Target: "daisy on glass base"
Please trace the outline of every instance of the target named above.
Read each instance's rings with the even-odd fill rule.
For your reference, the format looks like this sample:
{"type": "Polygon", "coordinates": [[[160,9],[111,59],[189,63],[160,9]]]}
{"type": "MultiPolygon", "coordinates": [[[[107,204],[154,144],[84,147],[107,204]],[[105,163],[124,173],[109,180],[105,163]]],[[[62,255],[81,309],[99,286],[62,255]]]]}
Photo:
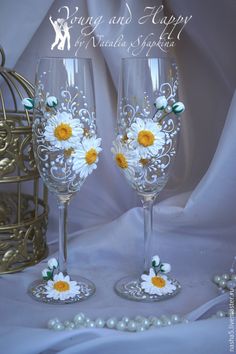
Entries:
{"type": "Polygon", "coordinates": [[[61,273],[55,275],[52,280],[48,280],[47,285],[45,285],[45,289],[46,289],[45,293],[47,297],[47,298],[51,298],[55,300],[66,300],[74,297],[80,293],[80,287],[76,281],[71,281],[69,275],[64,276],[62,272],[59,272],[61,273]]]}
{"type": "Polygon", "coordinates": [[[176,287],[172,282],[171,280],[168,280],[167,276],[163,275],[156,275],[153,269],[151,267],[148,275],[144,274],[140,277],[143,281],[141,283],[141,287],[144,291],[145,292],[152,295],[153,294],[161,296],[164,295],[173,293],[176,289],[176,287]]]}
{"type": "Polygon", "coordinates": [[[52,304],[67,304],[72,303],[79,302],[89,297],[95,292],[95,288],[92,282],[82,277],[76,277],[76,280],[71,280],[70,276],[61,272],[58,273],[58,262],[56,258],[51,258],[48,262],[48,268],[43,269],[42,274],[42,280],[38,280],[32,283],[28,291],[31,296],[38,301],[47,303],[52,304]]]}
{"type": "Polygon", "coordinates": [[[152,262],[151,267],[148,274],[142,274],[141,277],[136,277],[131,276],[123,278],[116,283],[115,288],[116,292],[121,296],[127,299],[144,302],[149,302],[158,301],[169,298],[177,294],[181,287],[177,280],[173,279],[165,274],[170,273],[171,267],[169,263],[162,263],[158,255],[152,257],[152,262]]]}

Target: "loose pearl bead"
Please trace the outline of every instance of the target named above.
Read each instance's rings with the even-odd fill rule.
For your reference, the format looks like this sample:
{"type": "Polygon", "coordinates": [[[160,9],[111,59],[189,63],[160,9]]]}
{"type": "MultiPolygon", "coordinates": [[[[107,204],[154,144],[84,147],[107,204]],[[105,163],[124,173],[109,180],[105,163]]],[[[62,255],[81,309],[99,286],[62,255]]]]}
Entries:
{"type": "Polygon", "coordinates": [[[118,323],[116,325],[116,329],[122,331],[124,331],[126,328],[126,323],[123,321],[118,321],[118,323]]]}
{"type": "Polygon", "coordinates": [[[216,315],[218,318],[222,318],[225,317],[225,312],[223,311],[217,311],[216,315]]]}
{"type": "Polygon", "coordinates": [[[175,314],[174,313],[171,317],[171,321],[174,323],[179,323],[180,321],[180,316],[179,316],[175,314]]]}
{"type": "Polygon", "coordinates": [[[220,277],[224,280],[228,280],[229,279],[229,275],[228,274],[224,274],[220,277]]]}
{"type": "Polygon", "coordinates": [[[53,328],[55,331],[60,331],[64,329],[65,329],[65,328],[62,323],[58,322],[60,323],[56,323],[53,328]]]}
{"type": "Polygon", "coordinates": [[[221,280],[219,283],[219,284],[221,288],[225,288],[226,286],[226,281],[225,280],[221,280]]]}
{"type": "Polygon", "coordinates": [[[61,321],[57,318],[52,318],[54,319],[50,319],[48,322],[48,327],[49,329],[53,328],[55,324],[60,322],[61,321]]]}
{"type": "Polygon", "coordinates": [[[117,323],[117,319],[114,317],[109,319],[108,319],[106,323],[107,327],[111,329],[115,328],[115,327],[117,323]]]}
{"type": "Polygon", "coordinates": [[[129,320],[127,327],[128,331],[132,331],[130,332],[136,331],[137,327],[135,321],[131,320],[130,322],[129,320]]]}
{"type": "Polygon", "coordinates": [[[129,322],[130,318],[126,316],[124,316],[123,318],[122,316],[122,321],[123,321],[127,324],[129,322]]]}
{"type": "Polygon", "coordinates": [[[231,276],[231,280],[236,280],[236,274],[232,274],[231,276]]]}
{"type": "Polygon", "coordinates": [[[74,329],[75,327],[75,325],[72,321],[67,328],[70,329],[74,329]]]}
{"type": "Polygon", "coordinates": [[[214,277],[214,281],[216,284],[220,284],[219,283],[221,279],[222,278],[218,275],[215,275],[214,277]]]}
{"type": "Polygon", "coordinates": [[[146,328],[148,328],[150,325],[150,321],[149,320],[145,318],[146,319],[143,319],[141,323],[143,327],[144,326],[146,328]]]}
{"type": "Polygon", "coordinates": [[[161,327],[162,325],[162,321],[159,319],[157,319],[153,325],[156,327],[161,327]]]}
{"type": "Polygon", "coordinates": [[[137,331],[139,332],[143,332],[147,329],[145,327],[139,324],[137,326],[137,331]]]}
{"type": "Polygon", "coordinates": [[[88,326],[91,321],[91,319],[90,318],[86,318],[86,316],[84,322],[85,326],[88,326]]]}
{"type": "Polygon", "coordinates": [[[236,286],[236,285],[234,281],[228,281],[227,284],[226,283],[228,289],[234,289],[236,286]]]}
{"type": "Polygon", "coordinates": [[[78,313],[74,318],[74,322],[80,324],[84,323],[85,317],[86,316],[82,313],[78,313]]]}
{"type": "Polygon", "coordinates": [[[87,325],[87,328],[95,328],[95,322],[94,321],[90,321],[87,325]]]}
{"type": "Polygon", "coordinates": [[[103,328],[105,325],[105,321],[101,318],[97,318],[95,322],[96,327],[101,328],[103,328]]]}

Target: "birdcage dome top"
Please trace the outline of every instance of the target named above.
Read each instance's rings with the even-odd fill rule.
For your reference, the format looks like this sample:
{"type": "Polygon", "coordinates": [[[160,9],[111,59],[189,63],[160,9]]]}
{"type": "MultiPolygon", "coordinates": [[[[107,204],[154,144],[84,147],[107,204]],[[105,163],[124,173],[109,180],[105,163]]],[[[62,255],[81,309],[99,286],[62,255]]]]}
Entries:
{"type": "Polygon", "coordinates": [[[7,121],[10,117],[16,119],[20,115],[21,124],[26,125],[31,125],[31,117],[28,111],[24,109],[24,108],[21,102],[23,98],[28,97],[33,97],[34,92],[34,88],[32,84],[25,78],[14,70],[5,67],[5,54],[3,49],[0,45],[0,121],[7,121]]]}

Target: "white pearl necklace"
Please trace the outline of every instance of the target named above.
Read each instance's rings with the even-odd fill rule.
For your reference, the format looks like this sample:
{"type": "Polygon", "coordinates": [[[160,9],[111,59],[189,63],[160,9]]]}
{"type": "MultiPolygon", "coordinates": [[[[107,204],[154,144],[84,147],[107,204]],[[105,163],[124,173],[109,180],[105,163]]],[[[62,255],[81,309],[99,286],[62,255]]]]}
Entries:
{"type": "MultiPolygon", "coordinates": [[[[106,320],[102,318],[97,318],[93,320],[88,317],[86,317],[84,313],[78,313],[73,319],[72,321],[67,320],[67,321],[62,322],[57,318],[50,319],[48,322],[48,328],[55,331],[70,330],[86,328],[103,328],[114,329],[119,331],[138,332],[142,332],[151,329],[159,327],[164,327],[176,324],[185,323],[189,323],[188,319],[187,319],[176,314],[169,316],[163,315],[159,318],[152,316],[147,317],[141,316],[137,316],[133,319],[128,318],[130,317],[125,316],[120,319],[113,317],[106,320]]],[[[228,317],[230,313],[222,311],[219,311],[211,317],[217,318],[228,317]]]]}

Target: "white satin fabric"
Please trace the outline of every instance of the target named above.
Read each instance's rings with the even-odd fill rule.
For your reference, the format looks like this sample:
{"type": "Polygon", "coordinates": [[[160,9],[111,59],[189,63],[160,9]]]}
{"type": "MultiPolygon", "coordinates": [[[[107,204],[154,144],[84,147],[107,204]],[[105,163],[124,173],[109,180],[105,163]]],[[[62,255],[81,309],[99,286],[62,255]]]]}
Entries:
{"type": "MultiPolygon", "coordinates": [[[[97,284],[97,294],[84,303],[62,307],[37,304],[26,295],[27,285],[39,276],[44,265],[40,264],[23,272],[1,277],[0,304],[1,321],[0,336],[0,347],[2,352],[11,354],[44,353],[134,353],[223,354],[229,352],[228,333],[229,320],[201,320],[190,324],[158,329],[143,333],[132,334],[96,329],[58,333],[44,329],[48,319],[57,316],[64,320],[83,310],[90,318],[141,314],[146,316],[178,313],[196,319],[209,309],[208,302],[219,294],[211,280],[214,273],[223,273],[229,270],[236,249],[235,242],[236,171],[235,167],[236,145],[236,93],[233,98],[236,80],[236,50],[232,42],[236,28],[235,18],[236,3],[207,0],[203,2],[170,0],[164,3],[166,12],[193,16],[176,48],[176,53],[181,75],[181,98],[186,104],[187,108],[184,114],[181,145],[171,179],[167,187],[161,194],[154,211],[154,226],[156,237],[156,249],[163,259],[172,263],[173,273],[183,286],[181,293],[175,298],[155,304],[139,304],[124,300],[116,296],[112,288],[115,280],[129,272],[137,272],[142,269],[143,241],[143,221],[138,199],[112,161],[110,148],[116,122],[116,102],[119,61],[121,57],[129,55],[119,48],[97,48],[81,49],[77,56],[92,57],[94,70],[98,129],[103,141],[103,151],[97,170],[88,179],[71,204],[69,215],[69,263],[71,271],[86,276],[97,284]]],[[[9,40],[7,46],[8,66],[13,65],[19,53],[23,53],[14,68],[33,81],[36,59],[41,56],[71,56],[75,52],[51,51],[54,33],[48,18],[57,18],[59,6],[69,5],[72,10],[77,5],[84,16],[102,14],[108,17],[114,14],[123,13],[126,4],[120,0],[55,0],[46,15],[49,2],[35,1],[41,12],[30,9],[26,0],[21,1],[21,11],[14,18],[13,26],[8,25],[14,0],[0,2],[0,40],[5,44],[8,38],[17,38],[17,46],[9,40]],[[33,26],[18,32],[22,18],[20,14],[27,10],[36,18],[33,26]],[[2,30],[8,26],[9,34],[2,30]],[[37,30],[36,20],[41,24],[37,30]]],[[[50,243],[57,239],[57,214],[54,199],[50,197],[50,222],[47,236],[50,243]]],[[[159,5],[160,1],[146,0],[128,0],[134,17],[140,17],[145,6],[159,5]]],[[[135,38],[140,28],[135,21],[122,30],[128,38],[135,38]]],[[[114,38],[114,32],[121,29],[102,24],[99,31],[114,38]]],[[[160,27],[148,24],[142,27],[142,33],[156,32],[156,36],[160,35],[160,27]]],[[[78,37],[78,27],[71,30],[73,38],[78,37]]],[[[152,50],[151,56],[160,55],[159,51],[152,50]]],[[[222,299],[222,306],[227,309],[227,300],[222,299]]],[[[216,311],[217,306],[208,313],[216,311]]],[[[53,244],[52,251],[57,247],[53,244]]]]}

